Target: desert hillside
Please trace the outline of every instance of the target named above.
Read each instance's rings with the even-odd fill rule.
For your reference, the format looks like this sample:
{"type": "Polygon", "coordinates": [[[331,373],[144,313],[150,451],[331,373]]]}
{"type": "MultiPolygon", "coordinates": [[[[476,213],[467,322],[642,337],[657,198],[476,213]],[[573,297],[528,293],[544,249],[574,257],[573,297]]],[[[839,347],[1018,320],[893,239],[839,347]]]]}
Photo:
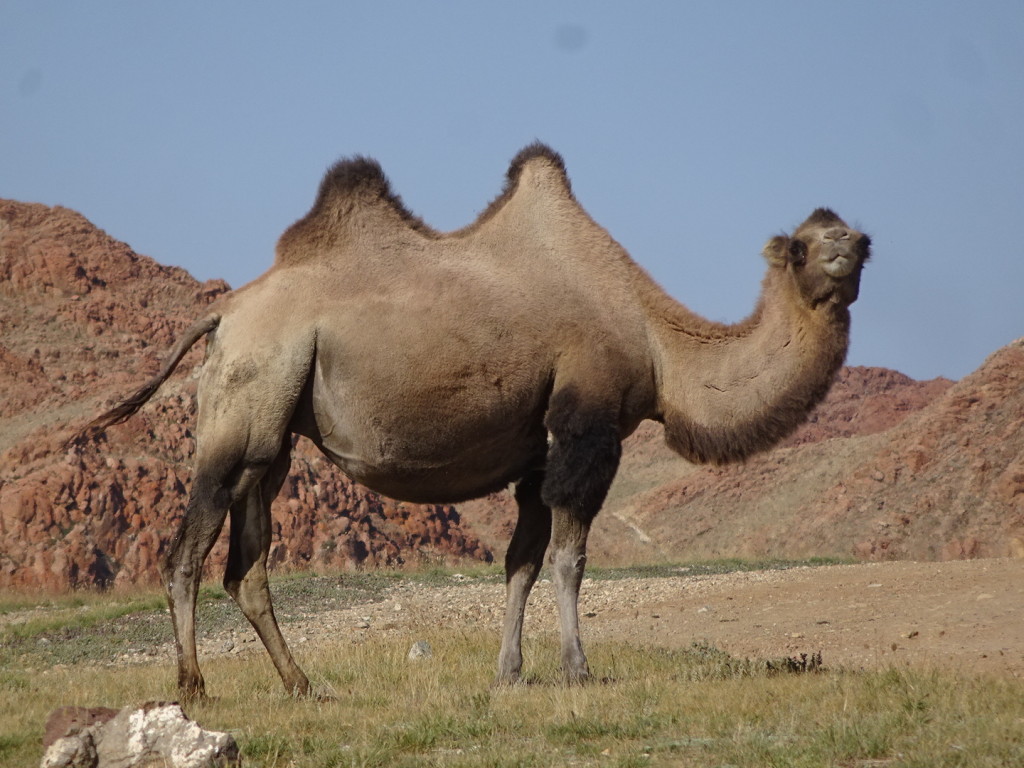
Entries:
{"type": "MultiPolygon", "coordinates": [[[[182,269],[162,266],[103,233],[74,211],[0,199],[0,582],[0,586],[63,588],[156,581],[156,561],[185,507],[193,442],[195,374],[202,352],[194,349],[143,412],[123,425],[111,428],[100,441],[63,447],[65,441],[106,405],[127,394],[156,372],[161,355],[200,309],[230,288],[220,280],[200,284],[182,269]]],[[[490,559],[490,551],[462,527],[458,512],[452,507],[393,503],[347,481],[309,446],[300,443],[288,479],[274,507],[273,565],[278,568],[353,567],[464,557],[490,559]]],[[[211,555],[210,565],[218,574],[227,550],[224,536],[211,555]]]]}
{"type": "MultiPolygon", "coordinates": [[[[108,236],[72,210],[0,200],[0,585],[57,588],[155,581],[157,557],[183,511],[189,483],[195,383],[202,352],[194,349],[145,410],[95,443],[63,443],[103,407],[131,391],[156,371],[161,355],[200,308],[230,289],[220,280],[200,284],[182,270],[161,265],[108,236]]],[[[942,379],[922,383],[883,368],[845,368],[825,402],[787,444],[740,466],[718,469],[691,465],[666,450],[657,424],[647,423],[628,441],[619,476],[591,536],[591,562],[603,564],[706,557],[839,555],[867,559],[943,559],[1024,553],[1024,339],[995,352],[978,371],[956,384],[942,379]]],[[[304,441],[299,441],[289,478],[274,506],[273,567],[280,569],[364,567],[429,559],[501,557],[515,519],[508,493],[458,506],[425,506],[392,502],[349,482],[304,441]]],[[[226,549],[222,538],[209,562],[217,573],[226,549]]]]}

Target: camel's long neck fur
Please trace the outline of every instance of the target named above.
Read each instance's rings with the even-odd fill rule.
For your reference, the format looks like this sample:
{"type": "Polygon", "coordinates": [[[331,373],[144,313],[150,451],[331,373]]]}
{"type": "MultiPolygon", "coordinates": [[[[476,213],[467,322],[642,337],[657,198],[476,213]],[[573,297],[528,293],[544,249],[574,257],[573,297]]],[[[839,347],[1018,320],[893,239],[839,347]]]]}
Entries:
{"type": "Polygon", "coordinates": [[[656,288],[647,297],[659,390],[659,409],[670,447],[692,461],[720,463],[738,460],[769,447],[791,433],[827,392],[847,352],[850,314],[846,308],[827,302],[812,309],[800,300],[796,288],[782,268],[769,268],[755,313],[741,323],[730,325],[712,323],[697,316],[656,288]]]}

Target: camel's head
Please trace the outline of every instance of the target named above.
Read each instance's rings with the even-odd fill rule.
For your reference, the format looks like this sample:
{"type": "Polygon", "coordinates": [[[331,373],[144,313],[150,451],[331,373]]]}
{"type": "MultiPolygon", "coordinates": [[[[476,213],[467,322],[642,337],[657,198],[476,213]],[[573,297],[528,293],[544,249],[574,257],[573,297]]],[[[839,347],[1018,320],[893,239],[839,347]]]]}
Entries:
{"type": "Polygon", "coordinates": [[[766,244],[763,254],[772,267],[787,270],[792,276],[802,297],[813,307],[826,302],[847,307],[857,299],[862,268],[870,256],[870,238],[848,226],[842,219],[829,209],[819,208],[789,236],[783,235],[774,237],[766,244]]]}

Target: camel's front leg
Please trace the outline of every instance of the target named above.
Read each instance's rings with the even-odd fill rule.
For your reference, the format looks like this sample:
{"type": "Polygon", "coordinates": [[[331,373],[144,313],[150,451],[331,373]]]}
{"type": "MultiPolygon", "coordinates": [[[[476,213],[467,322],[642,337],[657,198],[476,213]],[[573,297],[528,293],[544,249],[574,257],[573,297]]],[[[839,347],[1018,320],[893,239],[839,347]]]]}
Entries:
{"type": "Polygon", "coordinates": [[[537,473],[527,477],[516,485],[516,500],[519,508],[517,524],[506,555],[506,610],[501,648],[499,655],[497,683],[513,683],[519,680],[522,664],[521,641],[526,602],[541,568],[551,532],[551,510],[541,501],[540,491],[543,474],[537,473]]]}
{"type": "Polygon", "coordinates": [[[550,559],[560,622],[561,644],[561,662],[563,673],[569,682],[582,682],[589,678],[590,672],[580,637],[578,614],[578,599],[586,562],[586,543],[591,523],[581,520],[565,508],[557,508],[553,510],[553,524],[550,559]]]}
{"type": "Polygon", "coordinates": [[[621,454],[621,447],[614,409],[596,407],[582,391],[567,386],[552,395],[546,420],[551,437],[541,494],[543,502],[552,510],[552,527],[550,555],[560,620],[562,669],[570,682],[584,681],[590,673],[579,635],[578,598],[586,561],[586,545],[591,523],[603,503],[615,474],[621,454]]]}

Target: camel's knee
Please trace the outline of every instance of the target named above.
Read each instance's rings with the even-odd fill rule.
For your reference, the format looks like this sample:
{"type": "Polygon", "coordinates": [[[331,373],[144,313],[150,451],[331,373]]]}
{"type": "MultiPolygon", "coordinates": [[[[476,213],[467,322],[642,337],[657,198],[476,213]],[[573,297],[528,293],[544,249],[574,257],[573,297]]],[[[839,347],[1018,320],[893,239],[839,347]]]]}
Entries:
{"type": "Polygon", "coordinates": [[[552,437],[552,443],[548,453],[541,496],[547,506],[567,509],[580,520],[588,522],[596,515],[602,505],[616,473],[621,455],[621,445],[617,425],[606,414],[589,412],[579,402],[579,398],[570,390],[561,392],[553,397],[546,422],[552,437]]]}
{"type": "Polygon", "coordinates": [[[170,591],[176,583],[188,582],[198,578],[198,571],[202,566],[202,562],[196,563],[195,551],[189,545],[189,540],[193,538],[185,529],[185,521],[172,541],[165,555],[161,558],[159,566],[162,581],[166,590],[170,591]]]}
{"type": "Polygon", "coordinates": [[[171,593],[175,578],[175,573],[177,569],[176,565],[176,561],[172,559],[170,552],[160,560],[159,567],[161,582],[166,592],[171,593]]]}
{"type": "Polygon", "coordinates": [[[185,513],[164,557],[160,560],[160,573],[166,589],[170,591],[174,585],[186,585],[198,582],[205,559],[224,523],[228,506],[228,495],[223,485],[199,474],[194,482],[185,513]]]}
{"type": "Polygon", "coordinates": [[[246,616],[266,610],[270,602],[269,593],[269,584],[265,570],[254,568],[243,577],[231,574],[226,574],[222,582],[225,590],[246,616]]]}
{"type": "Polygon", "coordinates": [[[549,557],[550,566],[558,573],[566,576],[577,575],[582,575],[585,570],[587,562],[587,556],[585,552],[580,552],[573,548],[563,548],[552,551],[549,557]]]}

